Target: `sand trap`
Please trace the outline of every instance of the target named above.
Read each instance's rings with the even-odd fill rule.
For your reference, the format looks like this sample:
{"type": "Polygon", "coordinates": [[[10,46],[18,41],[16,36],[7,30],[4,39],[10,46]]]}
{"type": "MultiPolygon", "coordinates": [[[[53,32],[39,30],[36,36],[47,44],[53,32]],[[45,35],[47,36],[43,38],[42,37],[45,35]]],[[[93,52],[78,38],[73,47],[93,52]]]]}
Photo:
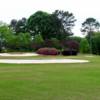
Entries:
{"type": "Polygon", "coordinates": [[[19,54],[15,53],[17,54],[11,53],[0,53],[0,56],[7,56],[5,57],[10,56],[38,56],[38,54],[34,53],[17,53],[19,54]]]}
{"type": "MultiPolygon", "coordinates": [[[[31,63],[36,64],[40,64],[53,63],[86,63],[90,61],[86,60],[82,60],[68,59],[49,59],[35,60],[31,60],[33,59],[29,60],[30,59],[27,60],[19,59],[21,60],[17,59],[0,59],[0,63],[4,63],[13,64],[33,64],[31,63]]],[[[9,53],[0,53],[0,56],[7,56],[5,57],[10,56],[38,56],[38,54],[34,53],[19,53],[21,54],[17,53],[19,54],[9,53]]]]}
{"type": "Polygon", "coordinates": [[[81,60],[67,59],[56,59],[42,60],[21,60],[7,59],[0,59],[0,63],[4,63],[17,64],[33,64],[31,63],[36,64],[40,64],[53,63],[86,63],[90,61],[86,60],[81,60]]]}

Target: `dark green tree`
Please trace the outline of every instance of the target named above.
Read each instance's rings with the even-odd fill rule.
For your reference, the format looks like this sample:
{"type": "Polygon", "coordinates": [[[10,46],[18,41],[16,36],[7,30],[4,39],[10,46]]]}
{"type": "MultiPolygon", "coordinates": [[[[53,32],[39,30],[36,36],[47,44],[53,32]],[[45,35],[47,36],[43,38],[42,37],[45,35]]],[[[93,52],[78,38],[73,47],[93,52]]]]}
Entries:
{"type": "Polygon", "coordinates": [[[17,33],[15,31],[17,23],[17,20],[16,19],[12,19],[9,26],[10,26],[10,28],[14,31],[12,32],[17,33]]]}
{"type": "Polygon", "coordinates": [[[31,37],[29,33],[20,33],[17,35],[12,34],[10,37],[6,38],[6,46],[8,50],[15,51],[30,51],[31,49],[31,44],[32,42],[31,37]]]}
{"type": "Polygon", "coordinates": [[[35,36],[37,34],[41,34],[44,40],[45,39],[50,39],[52,37],[57,37],[58,39],[58,34],[57,34],[59,31],[60,26],[61,28],[60,20],[59,22],[58,17],[57,19],[54,15],[46,13],[46,12],[39,11],[37,12],[31,16],[29,18],[27,22],[27,28],[29,32],[30,32],[32,36],[35,36]]]}
{"type": "Polygon", "coordinates": [[[85,34],[86,34],[86,38],[87,38],[90,45],[90,53],[92,53],[92,42],[91,38],[92,38],[94,32],[98,32],[100,27],[100,23],[94,18],[87,18],[82,24],[82,25],[81,31],[85,34]]]}
{"type": "Polygon", "coordinates": [[[97,32],[93,34],[95,35],[92,37],[92,53],[95,54],[100,55],[100,32],[97,32]]]}
{"type": "Polygon", "coordinates": [[[61,11],[57,11],[59,10],[55,11],[53,14],[49,14],[45,12],[39,11],[34,14],[31,16],[29,18],[27,22],[27,27],[28,31],[33,35],[31,36],[35,36],[37,34],[41,34],[44,40],[45,39],[56,38],[60,40],[63,39],[72,34],[71,30],[74,25],[75,19],[72,13],[61,11]]]}
{"type": "Polygon", "coordinates": [[[84,39],[81,39],[80,44],[80,53],[85,53],[83,54],[88,53],[89,53],[90,47],[88,42],[86,38],[82,38],[84,39]]]}
{"type": "Polygon", "coordinates": [[[13,35],[12,30],[10,30],[8,26],[5,24],[4,25],[0,25],[0,50],[1,52],[3,48],[6,48],[7,42],[9,39],[12,39],[12,33],[13,35]]]}
{"type": "Polygon", "coordinates": [[[72,34],[72,29],[75,24],[76,19],[75,18],[73,14],[68,12],[67,10],[67,12],[65,11],[56,10],[53,14],[60,20],[62,26],[61,29],[61,33],[65,35],[66,36],[72,35],[73,33],[72,34]]]}
{"type": "Polygon", "coordinates": [[[86,33],[86,34],[88,38],[92,35],[94,34],[92,33],[99,31],[100,25],[100,23],[94,18],[87,18],[82,24],[81,32],[86,33]]]}
{"type": "Polygon", "coordinates": [[[26,20],[27,22],[26,18],[23,18],[17,21],[16,19],[12,19],[10,23],[10,27],[13,31],[16,35],[17,34],[23,32],[23,33],[26,32],[26,20]]]}

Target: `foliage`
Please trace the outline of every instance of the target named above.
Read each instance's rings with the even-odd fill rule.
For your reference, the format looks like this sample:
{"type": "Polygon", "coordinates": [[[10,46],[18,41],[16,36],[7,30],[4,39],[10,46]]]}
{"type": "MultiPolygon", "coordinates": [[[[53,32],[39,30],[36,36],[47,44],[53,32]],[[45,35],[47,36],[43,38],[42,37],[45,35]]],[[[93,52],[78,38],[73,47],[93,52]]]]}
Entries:
{"type": "Polygon", "coordinates": [[[31,41],[31,37],[29,33],[21,33],[17,35],[14,35],[12,30],[6,25],[5,26],[1,26],[0,29],[0,51],[2,51],[2,49],[6,49],[7,50],[8,49],[15,50],[30,49],[31,41]]]}
{"type": "Polygon", "coordinates": [[[87,18],[82,24],[82,31],[85,32],[89,33],[90,32],[98,31],[99,27],[100,27],[100,23],[94,18],[87,18]]]}
{"type": "Polygon", "coordinates": [[[12,32],[7,25],[1,25],[0,28],[0,51],[2,51],[2,48],[5,48],[8,40],[11,39],[12,39],[12,32]]]}
{"type": "Polygon", "coordinates": [[[13,31],[15,33],[16,33],[16,29],[17,21],[16,19],[12,19],[9,26],[13,31]]]}
{"type": "Polygon", "coordinates": [[[26,32],[26,20],[27,22],[26,18],[23,18],[17,21],[16,19],[12,19],[10,23],[10,27],[13,31],[15,34],[24,33],[26,32]]]}
{"type": "Polygon", "coordinates": [[[79,44],[82,39],[81,37],[77,36],[72,36],[68,38],[71,40],[73,40],[78,42],[79,44]]]}
{"type": "Polygon", "coordinates": [[[67,49],[66,48],[70,49],[74,49],[78,51],[79,51],[79,43],[77,41],[68,39],[69,40],[66,40],[62,41],[62,43],[63,49],[67,49]]]}
{"type": "Polygon", "coordinates": [[[100,23],[94,18],[88,18],[82,23],[82,27],[81,31],[84,33],[86,33],[86,37],[89,43],[90,47],[90,53],[92,53],[92,40],[91,40],[94,34],[94,32],[98,32],[100,27],[100,23]]]}
{"type": "Polygon", "coordinates": [[[21,33],[16,37],[20,40],[18,40],[19,44],[19,48],[22,50],[26,50],[24,49],[29,50],[31,49],[30,45],[31,46],[32,41],[31,37],[29,33],[21,33]]]}
{"type": "Polygon", "coordinates": [[[67,47],[70,49],[74,49],[78,51],[79,49],[79,43],[78,42],[73,40],[69,40],[68,42],[67,40],[67,47]]]}
{"type": "Polygon", "coordinates": [[[30,35],[35,36],[37,34],[41,34],[44,40],[45,39],[50,39],[52,37],[57,37],[57,34],[60,27],[61,27],[58,19],[54,16],[45,12],[39,11],[29,17],[28,22],[27,20],[27,25],[28,31],[32,34],[30,35]]]}
{"type": "Polygon", "coordinates": [[[44,41],[41,35],[42,34],[38,34],[33,37],[33,42],[39,44],[43,43],[44,41]]]}
{"type": "Polygon", "coordinates": [[[44,41],[44,46],[46,47],[50,47],[58,49],[61,49],[61,44],[59,40],[55,38],[50,38],[52,39],[48,39],[44,41]]]}
{"type": "Polygon", "coordinates": [[[59,10],[55,11],[53,14],[49,14],[45,12],[39,11],[34,14],[30,16],[27,22],[27,28],[28,30],[31,34],[33,36],[37,34],[41,34],[44,40],[47,39],[56,38],[60,40],[61,40],[72,34],[71,30],[74,25],[75,19],[75,18],[72,13],[61,11],[57,11],[59,10]]]}
{"type": "Polygon", "coordinates": [[[100,23],[94,18],[88,18],[82,23],[82,27],[81,30],[84,34],[85,32],[88,39],[89,41],[90,39],[94,32],[95,32],[99,31],[100,25],[100,23]]]}
{"type": "Polygon", "coordinates": [[[55,38],[51,38],[52,46],[53,47],[57,49],[61,49],[62,48],[61,44],[59,40],[55,38]]]}
{"type": "Polygon", "coordinates": [[[35,51],[39,49],[40,48],[44,47],[44,41],[41,35],[42,34],[38,34],[34,36],[32,40],[32,49],[35,51]]]}
{"type": "Polygon", "coordinates": [[[80,43],[80,52],[83,53],[89,53],[90,49],[89,43],[88,42],[86,38],[83,38],[80,43]]]}
{"type": "Polygon", "coordinates": [[[32,49],[31,48],[31,41],[32,43],[31,37],[29,33],[21,33],[17,35],[13,35],[11,39],[10,37],[7,42],[7,48],[15,50],[23,51],[32,49]]]}
{"type": "Polygon", "coordinates": [[[43,55],[58,55],[58,53],[59,53],[57,49],[53,48],[39,48],[41,49],[37,50],[37,53],[43,55]]]}
{"type": "Polygon", "coordinates": [[[31,33],[32,36],[35,36],[35,35],[40,34],[43,36],[43,38],[45,37],[46,34],[48,33],[46,32],[47,27],[46,27],[46,24],[49,16],[49,14],[44,12],[45,12],[39,11],[29,17],[28,21],[27,22],[28,31],[31,33]],[[45,35],[42,34],[45,34],[45,35]],[[44,33],[45,32],[45,33],[44,33]]]}
{"type": "Polygon", "coordinates": [[[68,12],[69,11],[65,12],[67,11],[56,10],[53,14],[59,19],[63,28],[61,28],[62,33],[61,31],[61,33],[66,36],[67,34],[67,36],[72,35],[72,31],[71,31],[73,27],[76,20],[73,14],[68,12]]]}
{"type": "Polygon", "coordinates": [[[92,52],[93,54],[97,54],[100,55],[100,33],[95,33],[95,37],[94,35],[91,40],[92,40],[92,52]]]}
{"type": "Polygon", "coordinates": [[[99,45],[100,43],[99,41],[100,37],[99,35],[100,33],[98,32],[100,27],[100,23],[94,18],[87,18],[82,24],[82,26],[81,31],[85,33],[86,33],[86,39],[83,39],[79,37],[74,36],[70,36],[74,33],[72,33],[72,28],[74,27],[76,19],[75,18],[73,14],[74,13],[70,13],[67,11],[56,10],[54,13],[50,14],[46,12],[40,11],[38,11],[32,15],[27,19],[23,17],[23,18],[18,20],[14,19],[12,19],[9,26],[6,24],[2,22],[0,22],[0,51],[1,53],[3,49],[11,49],[20,51],[27,50],[31,50],[33,49],[35,51],[41,48],[47,47],[50,48],[56,48],[56,49],[68,51],[69,50],[74,50],[79,51],[79,44],[80,46],[80,52],[83,53],[89,53],[89,51],[94,54],[100,54],[100,49],[99,45]],[[67,47],[67,50],[66,49],[67,47]]]}
{"type": "Polygon", "coordinates": [[[74,49],[66,49],[62,51],[62,55],[67,56],[74,55],[74,56],[78,54],[78,51],[74,49]]]}
{"type": "Polygon", "coordinates": [[[58,39],[54,38],[43,40],[43,39],[40,34],[39,35],[35,35],[34,39],[33,40],[32,47],[35,51],[39,49],[40,48],[46,47],[51,48],[55,48],[60,50],[62,47],[60,41],[58,39]]]}

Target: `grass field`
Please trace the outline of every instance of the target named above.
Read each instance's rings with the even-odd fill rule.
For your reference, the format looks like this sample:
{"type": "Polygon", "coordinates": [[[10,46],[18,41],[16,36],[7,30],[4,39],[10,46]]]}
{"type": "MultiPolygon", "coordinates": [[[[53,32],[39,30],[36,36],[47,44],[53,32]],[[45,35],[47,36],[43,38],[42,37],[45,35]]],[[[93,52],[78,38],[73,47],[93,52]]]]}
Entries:
{"type": "MultiPolygon", "coordinates": [[[[89,63],[79,64],[25,64],[0,64],[0,100],[100,100],[100,56],[97,56],[89,57],[85,55],[80,55],[82,56],[72,57],[63,57],[66,58],[72,58],[88,60],[90,61],[89,63]]],[[[62,57],[46,57],[40,56],[42,57],[31,57],[31,59],[41,59],[46,58],[50,59],[55,58],[64,58],[62,57]]],[[[1,60],[3,58],[1,57],[0,57],[1,60]]],[[[26,57],[29,58],[30,60],[30,57],[26,57]]],[[[4,60],[6,58],[5,56],[4,60]]],[[[17,58],[15,57],[14,57],[15,59],[17,58]]]]}

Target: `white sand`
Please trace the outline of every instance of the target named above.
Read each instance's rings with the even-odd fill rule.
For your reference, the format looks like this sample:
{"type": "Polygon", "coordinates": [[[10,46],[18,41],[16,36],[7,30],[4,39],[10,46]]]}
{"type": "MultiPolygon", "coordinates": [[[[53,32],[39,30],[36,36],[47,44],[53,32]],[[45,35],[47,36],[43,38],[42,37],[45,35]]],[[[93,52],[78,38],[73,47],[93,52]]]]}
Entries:
{"type": "Polygon", "coordinates": [[[53,63],[86,63],[90,61],[86,60],[81,60],[67,59],[52,59],[46,60],[48,59],[43,60],[45,59],[41,60],[22,60],[24,59],[20,60],[8,59],[0,59],[0,63],[6,63],[19,64],[33,64],[31,63],[36,64],[40,64],[53,63]]]}
{"type": "Polygon", "coordinates": [[[0,53],[0,56],[38,56],[38,54],[34,53],[17,53],[19,54],[15,53],[17,54],[11,53],[0,53]]]}
{"type": "MultiPolygon", "coordinates": [[[[39,64],[52,63],[86,63],[90,61],[86,60],[82,60],[68,59],[50,59],[46,60],[48,59],[36,60],[31,60],[33,59],[29,60],[30,59],[26,60],[20,59],[21,60],[17,59],[0,59],[0,63],[6,63],[19,64],[30,64],[34,63],[35,64],[39,64]]],[[[18,54],[8,53],[0,53],[0,56],[38,56],[38,54],[34,53],[23,53],[19,54],[18,52],[18,54]]]]}

